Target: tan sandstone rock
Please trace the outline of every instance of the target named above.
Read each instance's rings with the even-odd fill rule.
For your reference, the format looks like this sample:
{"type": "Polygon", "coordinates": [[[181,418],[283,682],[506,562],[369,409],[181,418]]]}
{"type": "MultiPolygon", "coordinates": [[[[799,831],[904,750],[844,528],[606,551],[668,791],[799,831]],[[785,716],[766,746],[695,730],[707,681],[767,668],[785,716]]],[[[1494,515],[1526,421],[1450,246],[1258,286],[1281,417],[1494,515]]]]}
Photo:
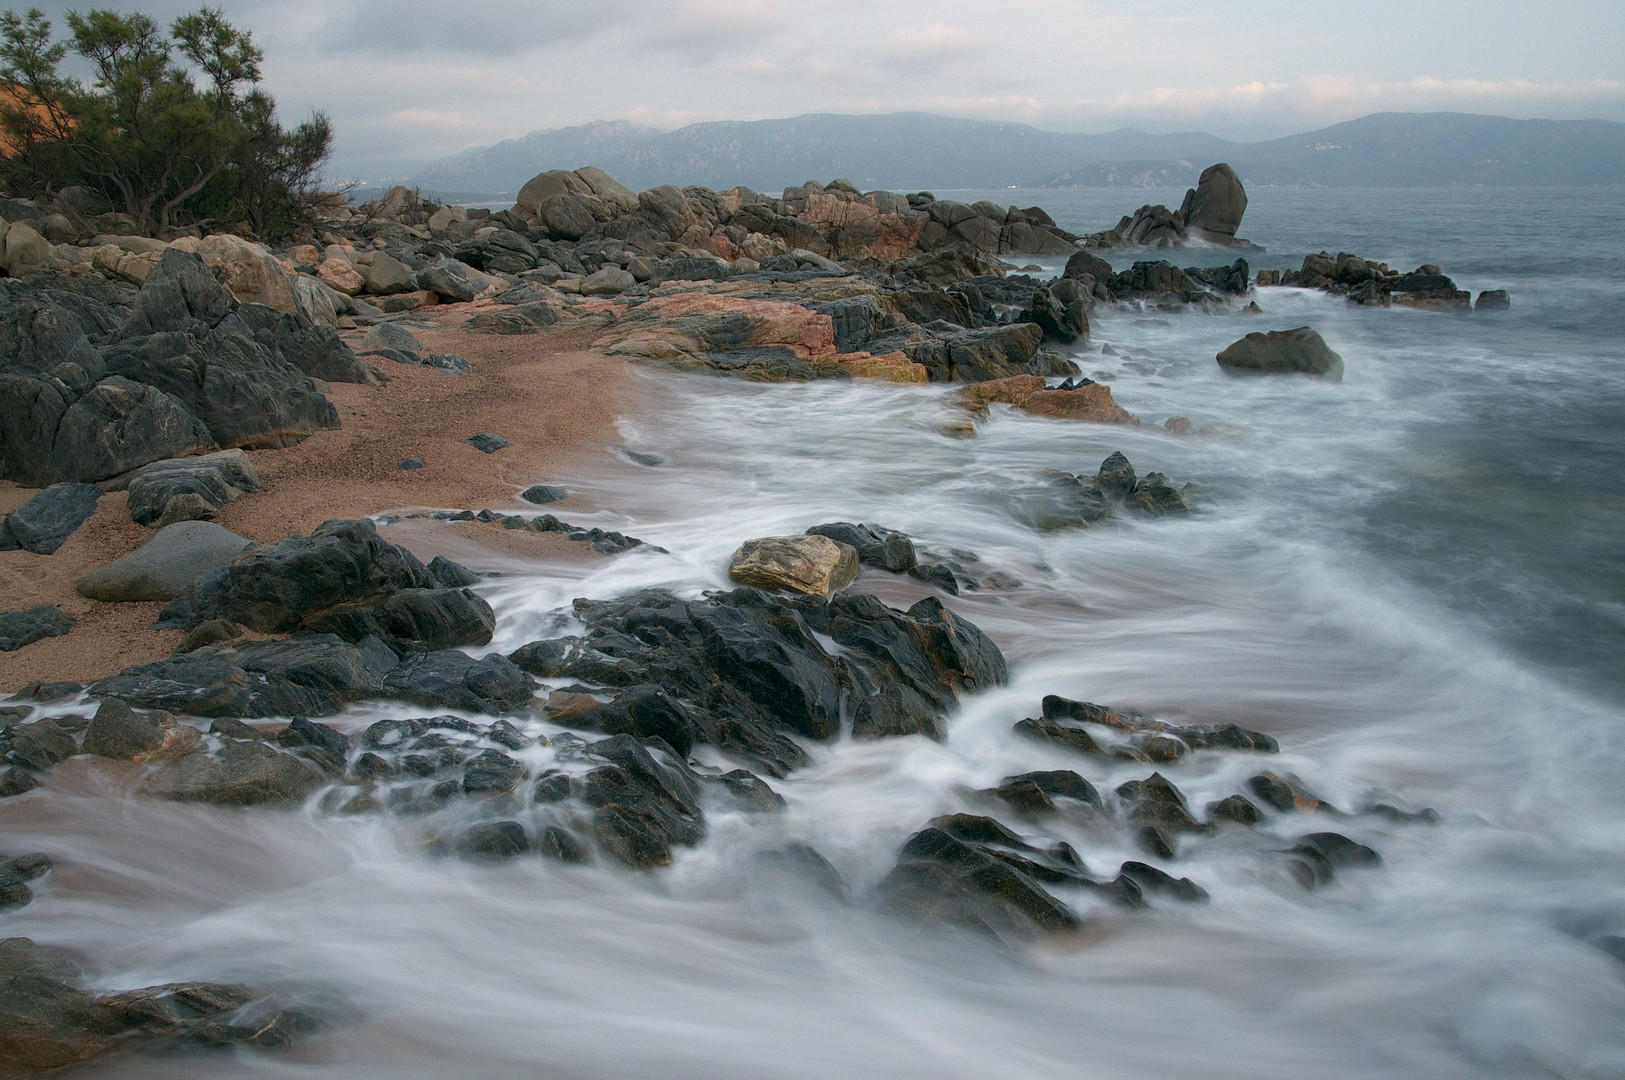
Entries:
{"type": "Polygon", "coordinates": [[[1096,383],[1065,390],[1046,390],[1044,378],[1034,375],[1023,375],[966,385],[960,392],[961,399],[974,411],[982,409],[989,403],[1005,403],[1032,414],[1100,423],[1139,425],[1139,419],[1115,403],[1109,387],[1096,383]]]}
{"type": "Polygon", "coordinates": [[[852,546],[818,535],[799,535],[756,539],[745,542],[733,555],[729,567],[729,576],[739,583],[769,589],[778,589],[828,597],[851,583],[858,574],[858,552],[852,546]]]}

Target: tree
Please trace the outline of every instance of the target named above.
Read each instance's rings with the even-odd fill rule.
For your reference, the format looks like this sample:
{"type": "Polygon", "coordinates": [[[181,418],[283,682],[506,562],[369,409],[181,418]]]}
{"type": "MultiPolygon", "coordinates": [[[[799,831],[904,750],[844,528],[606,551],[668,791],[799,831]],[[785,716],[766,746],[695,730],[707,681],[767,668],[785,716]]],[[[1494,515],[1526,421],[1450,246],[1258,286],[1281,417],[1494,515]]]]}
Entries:
{"type": "Polygon", "coordinates": [[[71,185],[87,187],[109,207],[129,214],[147,230],[163,230],[179,224],[234,223],[245,220],[260,234],[283,234],[300,222],[315,175],[331,149],[332,127],[322,113],[288,130],[279,125],[273,99],[258,88],[263,55],[248,32],[235,29],[218,9],[204,8],[174,20],[166,35],[149,16],[98,9],[66,16],[72,41],[53,41],[50,23],[38,9],[0,14],[0,77],[10,85],[0,104],[0,182],[20,193],[49,195],[71,185]],[[89,87],[59,72],[69,49],[89,62],[94,77],[89,87]]]}

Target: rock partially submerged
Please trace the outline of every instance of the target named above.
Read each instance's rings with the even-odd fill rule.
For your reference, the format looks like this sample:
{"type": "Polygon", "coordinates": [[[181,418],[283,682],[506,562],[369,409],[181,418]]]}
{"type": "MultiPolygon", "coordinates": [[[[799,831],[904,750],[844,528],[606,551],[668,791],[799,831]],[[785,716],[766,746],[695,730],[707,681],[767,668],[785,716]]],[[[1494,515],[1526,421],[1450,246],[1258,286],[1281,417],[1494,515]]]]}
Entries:
{"type": "Polygon", "coordinates": [[[92,991],[77,961],[65,950],[36,944],[26,937],[0,939],[0,1077],[19,1078],[60,1070],[116,1052],[140,1048],[219,1048],[237,1046],[267,1049],[291,1046],[322,1026],[317,1015],[290,1002],[243,985],[193,982],[163,984],[111,994],[92,991]]]}
{"type": "Polygon", "coordinates": [[[1108,386],[1085,379],[1078,383],[1065,383],[1051,390],[1044,379],[1035,375],[1020,375],[971,384],[959,391],[960,399],[974,412],[984,412],[989,403],[1009,404],[1022,411],[1038,415],[1096,423],[1138,425],[1139,419],[1116,404],[1108,386]]]}
{"type": "Polygon", "coordinates": [[[1342,357],[1330,349],[1319,333],[1310,327],[1305,326],[1287,330],[1250,333],[1228,346],[1217,355],[1217,362],[1222,369],[1233,374],[1267,374],[1298,373],[1322,377],[1334,382],[1341,381],[1344,370],[1342,357]]]}

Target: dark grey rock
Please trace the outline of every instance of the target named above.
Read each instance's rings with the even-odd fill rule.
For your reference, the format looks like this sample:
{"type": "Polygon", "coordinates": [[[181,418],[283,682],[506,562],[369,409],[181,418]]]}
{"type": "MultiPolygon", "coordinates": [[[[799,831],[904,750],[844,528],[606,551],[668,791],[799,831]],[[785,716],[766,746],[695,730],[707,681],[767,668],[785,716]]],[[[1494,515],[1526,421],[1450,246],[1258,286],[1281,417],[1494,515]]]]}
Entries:
{"type": "Polygon", "coordinates": [[[499,435],[487,432],[483,432],[461,440],[465,443],[484,453],[492,454],[501,449],[509,447],[511,443],[499,435]]]}
{"type": "Polygon", "coordinates": [[[432,707],[446,707],[497,715],[517,712],[527,706],[533,694],[533,684],[528,676],[504,657],[494,655],[476,660],[460,652],[447,650],[414,654],[405,658],[383,681],[382,695],[432,707]]]}
{"type": "Polygon", "coordinates": [[[1232,243],[1247,206],[1247,199],[1243,185],[1234,170],[1228,164],[1220,163],[1209,166],[1201,174],[1196,188],[1188,191],[1180,214],[1190,238],[1225,245],[1232,243]]]}
{"type": "Polygon", "coordinates": [[[86,729],[83,746],[84,752],[114,759],[129,761],[141,754],[157,750],[165,744],[166,725],[151,717],[135,712],[128,704],[117,698],[106,698],[102,703],[86,729]]]}
{"type": "Polygon", "coordinates": [[[462,588],[476,584],[480,579],[479,575],[446,557],[437,555],[430,562],[427,567],[428,572],[443,588],[462,588]]]}
{"type": "Polygon", "coordinates": [[[680,762],[663,753],[659,761],[644,744],[632,736],[623,734],[589,745],[589,757],[603,762],[584,777],[583,798],[593,809],[593,833],[600,846],[613,857],[636,870],[669,864],[673,845],[695,845],[705,835],[705,820],[699,804],[699,784],[680,762]]]}
{"type": "Polygon", "coordinates": [[[414,278],[416,289],[434,292],[443,300],[454,303],[471,301],[482,291],[482,287],[474,283],[468,276],[468,267],[452,258],[442,256],[416,272],[414,278]]]}
{"type": "Polygon", "coordinates": [[[194,322],[213,327],[236,308],[235,301],[198,255],[170,248],[165,250],[139,291],[133,308],[122,330],[122,337],[138,337],[158,332],[179,330],[194,322]]]}
{"type": "Polygon", "coordinates": [[[427,463],[420,457],[412,457],[404,459],[398,464],[397,468],[401,470],[413,470],[425,468],[427,463]]]}
{"type": "Polygon", "coordinates": [[[47,637],[64,636],[77,624],[73,617],[51,605],[42,605],[28,610],[9,610],[0,612],[0,652],[14,651],[47,637]]]}
{"type": "Polygon", "coordinates": [[[165,661],[132,667],[92,686],[98,696],[120,698],[133,706],[202,717],[324,716],[339,712],[346,704],[380,694],[384,678],[397,662],[395,654],[377,640],[355,645],[330,636],[315,636],[287,641],[253,641],[238,646],[212,645],[165,661]]]}
{"type": "Polygon", "coordinates": [[[63,482],[54,484],[41,491],[21,507],[6,516],[2,528],[8,532],[18,546],[34,554],[52,555],[94,512],[102,491],[95,484],[63,482]]]}
{"type": "Polygon", "coordinates": [[[426,351],[421,342],[413,333],[396,323],[390,322],[381,322],[370,328],[360,343],[363,353],[390,350],[402,352],[417,357],[426,351]]]}
{"type": "Polygon", "coordinates": [[[382,539],[370,519],[328,521],[307,536],[296,535],[274,544],[263,545],[239,558],[229,566],[202,576],[167,608],[159,625],[189,628],[208,618],[225,618],[262,633],[286,633],[300,628],[309,618],[333,607],[384,598],[403,590],[430,589],[437,584],[420,561],[407,550],[382,539]]]}
{"type": "Polygon", "coordinates": [[[1289,330],[1251,333],[1227,347],[1216,356],[1221,369],[1233,373],[1302,373],[1340,381],[1344,370],[1343,359],[1328,347],[1323,338],[1312,328],[1306,326],[1289,330]]]}
{"type": "Polygon", "coordinates": [[[42,719],[29,723],[13,725],[8,732],[10,748],[6,755],[11,763],[34,772],[45,772],[59,764],[78,751],[72,730],[61,719],[42,719]]]}
{"type": "Polygon", "coordinates": [[[457,852],[465,857],[488,860],[504,860],[514,858],[527,853],[530,848],[529,840],[522,825],[516,821],[506,820],[478,824],[465,831],[457,840],[457,852]]]}
{"type": "Polygon", "coordinates": [[[538,505],[543,505],[568,498],[571,494],[566,488],[544,484],[535,484],[521,492],[519,497],[526,502],[538,505]]]}
{"type": "Polygon", "coordinates": [[[857,550],[860,563],[892,572],[906,572],[919,562],[914,542],[906,534],[875,526],[842,522],[833,522],[814,526],[805,531],[810,535],[820,535],[849,545],[857,550]]]}

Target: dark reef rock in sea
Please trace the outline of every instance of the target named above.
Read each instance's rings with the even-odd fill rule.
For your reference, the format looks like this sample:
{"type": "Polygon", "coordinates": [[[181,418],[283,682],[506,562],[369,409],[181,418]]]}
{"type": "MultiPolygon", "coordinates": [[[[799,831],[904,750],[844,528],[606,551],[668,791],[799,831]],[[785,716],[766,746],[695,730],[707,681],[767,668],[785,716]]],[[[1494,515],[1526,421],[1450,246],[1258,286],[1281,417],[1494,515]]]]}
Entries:
{"type": "Polygon", "coordinates": [[[1340,381],[1344,372],[1344,363],[1341,356],[1329,347],[1319,333],[1310,327],[1305,326],[1287,330],[1250,333],[1219,352],[1216,358],[1221,369],[1232,374],[1306,374],[1325,378],[1333,382],[1340,381]]]}

